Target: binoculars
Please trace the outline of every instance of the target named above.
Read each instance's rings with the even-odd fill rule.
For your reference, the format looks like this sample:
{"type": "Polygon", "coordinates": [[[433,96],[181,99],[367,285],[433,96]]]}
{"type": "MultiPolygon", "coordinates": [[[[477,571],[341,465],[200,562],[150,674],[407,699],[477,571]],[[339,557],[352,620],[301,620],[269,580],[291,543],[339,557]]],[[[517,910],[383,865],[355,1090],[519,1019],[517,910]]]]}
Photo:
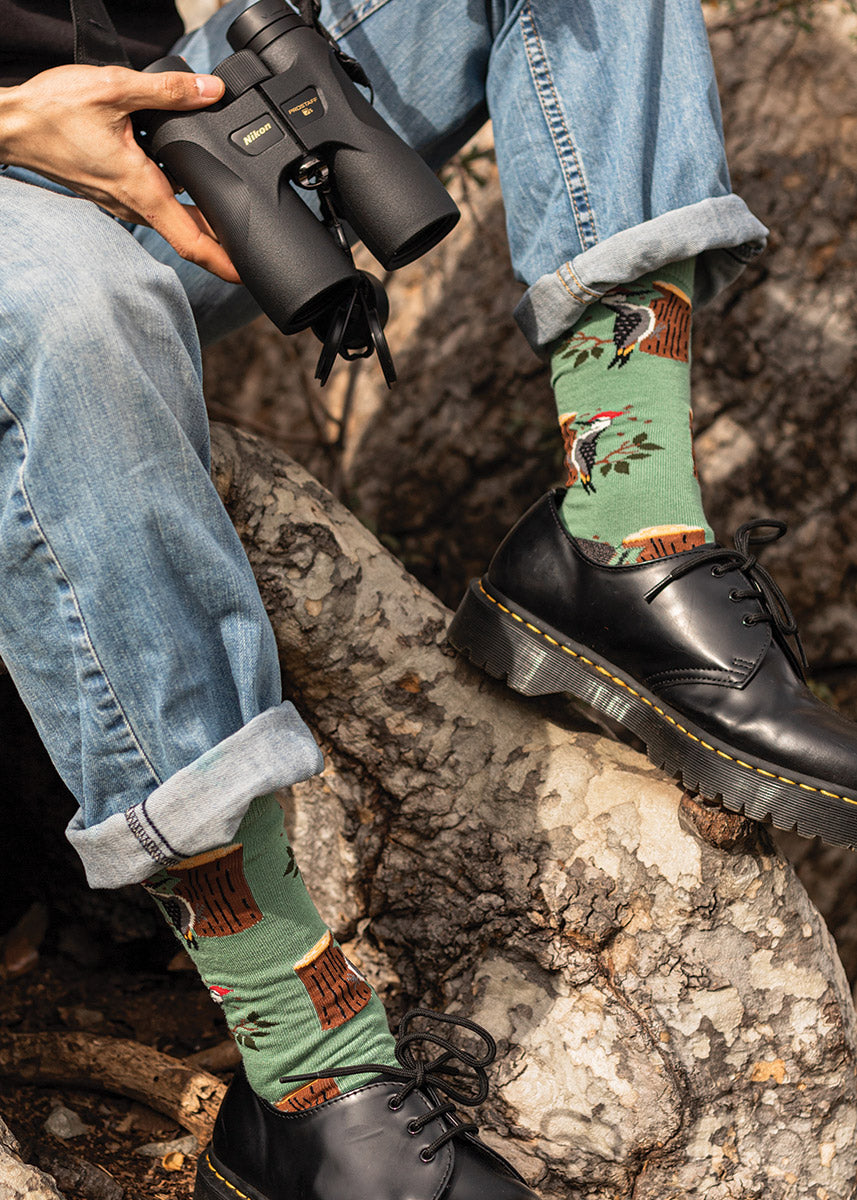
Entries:
{"type": "MultiPolygon", "coordinates": [[[[377,349],[389,384],[395,376],[382,332],[386,301],[381,284],[354,266],[346,228],[351,228],[385,270],[394,270],[422,256],[451,230],[461,214],[431,169],[381,118],[344,69],[331,42],[280,0],[258,0],[231,24],[226,35],[235,52],[213,70],[225,84],[225,96],[210,108],[187,112],[149,111],[136,115],[139,142],[176,185],[185,189],[206,217],[260,307],[285,334],[311,327],[325,344],[317,373],[323,383],[338,352],[347,358],[365,356],[377,349]],[[316,216],[300,195],[301,189],[318,193],[322,217],[316,216]]],[[[191,70],[182,59],[171,55],[148,66],[147,71],[191,70]]]]}

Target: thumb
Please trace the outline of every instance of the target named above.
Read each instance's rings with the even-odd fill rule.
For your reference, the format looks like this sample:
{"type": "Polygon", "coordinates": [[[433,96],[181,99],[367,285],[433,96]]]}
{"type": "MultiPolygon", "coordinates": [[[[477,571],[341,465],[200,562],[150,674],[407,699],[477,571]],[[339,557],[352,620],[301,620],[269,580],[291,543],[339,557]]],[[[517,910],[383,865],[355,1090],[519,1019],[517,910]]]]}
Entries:
{"type": "Polygon", "coordinates": [[[124,107],[130,112],[139,109],[187,110],[206,106],[221,98],[225,89],[223,81],[214,75],[180,71],[168,71],[156,73],[135,72],[134,86],[126,93],[124,107]]]}

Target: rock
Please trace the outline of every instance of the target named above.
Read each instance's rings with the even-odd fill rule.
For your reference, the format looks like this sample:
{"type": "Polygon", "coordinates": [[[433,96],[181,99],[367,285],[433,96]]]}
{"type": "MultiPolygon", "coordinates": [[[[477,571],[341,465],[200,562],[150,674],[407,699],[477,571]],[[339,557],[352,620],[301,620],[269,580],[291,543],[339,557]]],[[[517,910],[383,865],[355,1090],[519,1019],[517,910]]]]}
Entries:
{"type": "Polygon", "coordinates": [[[171,1141],[147,1143],[135,1149],[134,1153],[145,1157],[160,1158],[173,1154],[190,1155],[197,1153],[198,1141],[192,1134],[171,1141]]]}
{"type": "Polygon", "coordinates": [[[57,1105],[51,1112],[44,1124],[44,1129],[53,1136],[63,1140],[67,1140],[84,1135],[90,1131],[90,1127],[85,1124],[77,1113],[63,1105],[57,1105]]]}

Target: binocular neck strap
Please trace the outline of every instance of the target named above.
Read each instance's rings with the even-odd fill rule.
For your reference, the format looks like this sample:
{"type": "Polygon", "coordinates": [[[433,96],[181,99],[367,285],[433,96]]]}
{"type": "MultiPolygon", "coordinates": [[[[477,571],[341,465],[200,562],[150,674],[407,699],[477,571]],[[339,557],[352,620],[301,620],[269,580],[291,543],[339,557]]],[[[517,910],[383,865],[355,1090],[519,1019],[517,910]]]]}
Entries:
{"type": "Polygon", "coordinates": [[[108,65],[130,66],[130,62],[113,24],[101,0],[69,0],[74,34],[74,60],[76,64],[103,66],[108,65]]]}
{"type": "Polygon", "coordinates": [[[330,43],[340,64],[355,84],[368,88],[372,92],[372,85],[359,62],[344,52],[320,20],[321,0],[292,0],[293,4],[297,9],[302,20],[330,43]]]}

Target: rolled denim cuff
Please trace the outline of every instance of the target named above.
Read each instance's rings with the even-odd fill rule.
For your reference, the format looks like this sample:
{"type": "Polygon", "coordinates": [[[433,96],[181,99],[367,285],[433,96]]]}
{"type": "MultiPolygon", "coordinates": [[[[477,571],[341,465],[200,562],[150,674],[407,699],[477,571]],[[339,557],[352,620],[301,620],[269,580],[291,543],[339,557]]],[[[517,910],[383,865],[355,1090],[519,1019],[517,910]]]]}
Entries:
{"type": "Polygon", "coordinates": [[[145,800],[86,829],[80,809],[69,823],[65,834],[83,861],[88,883],[93,887],[113,888],[144,881],[159,868],[232,841],[246,809],[254,798],[314,776],[323,768],[323,757],[312,735],[292,704],[288,702],[262,713],[157,787],[145,800]]]}
{"type": "Polygon", "coordinates": [[[552,345],[576,323],[588,304],[599,298],[614,286],[630,282],[669,263],[697,256],[693,304],[701,305],[709,301],[740,274],[744,267],[765,248],[768,231],[737,195],[707,199],[673,211],[613,235],[535,281],[515,308],[515,318],[536,354],[546,358],[552,345]]]}

